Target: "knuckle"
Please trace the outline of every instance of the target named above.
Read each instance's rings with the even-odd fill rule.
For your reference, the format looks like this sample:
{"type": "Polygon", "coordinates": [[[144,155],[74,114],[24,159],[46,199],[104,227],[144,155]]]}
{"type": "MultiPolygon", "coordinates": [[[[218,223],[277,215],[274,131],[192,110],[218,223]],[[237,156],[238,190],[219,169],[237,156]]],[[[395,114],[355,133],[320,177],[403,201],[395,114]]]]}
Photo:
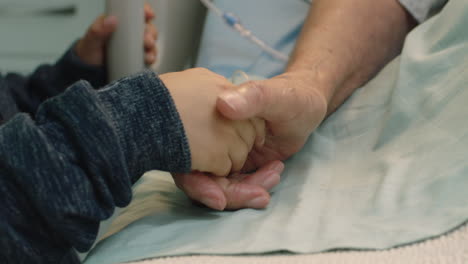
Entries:
{"type": "Polygon", "coordinates": [[[202,67],[198,67],[191,69],[195,73],[209,77],[213,80],[218,81],[218,83],[217,83],[220,87],[226,85],[226,86],[230,85],[230,84],[227,79],[223,76],[216,73],[206,68],[202,67]]]}
{"type": "Polygon", "coordinates": [[[211,171],[214,174],[218,176],[227,176],[230,172],[232,169],[233,163],[230,157],[228,152],[226,150],[226,153],[218,153],[216,154],[214,159],[209,163],[211,163],[213,167],[211,171]]]}
{"type": "Polygon", "coordinates": [[[99,24],[100,18],[98,21],[91,25],[89,29],[88,30],[88,34],[91,36],[97,36],[101,34],[101,30],[100,23],[99,24]]]}
{"type": "Polygon", "coordinates": [[[264,101],[265,97],[268,95],[269,91],[266,87],[263,81],[250,81],[246,83],[246,88],[251,90],[251,94],[252,98],[251,99],[253,104],[258,104],[264,101]]]}
{"type": "MultiPolygon", "coordinates": [[[[242,191],[241,185],[237,184],[233,184],[230,186],[231,190],[230,189],[231,193],[235,196],[233,197],[242,197],[243,189],[242,191]]],[[[236,204],[238,207],[239,205],[240,199],[237,199],[236,204]]]]}
{"type": "Polygon", "coordinates": [[[249,153],[249,147],[246,142],[241,143],[243,144],[239,144],[238,148],[236,150],[236,156],[235,160],[232,161],[233,165],[232,166],[232,170],[233,172],[237,172],[241,171],[248,157],[249,153]]]}
{"type": "Polygon", "coordinates": [[[153,37],[156,38],[158,34],[158,31],[155,25],[151,24],[150,27],[150,32],[151,32],[153,37]]]}
{"type": "Polygon", "coordinates": [[[194,71],[196,71],[202,73],[210,73],[210,71],[206,68],[201,67],[197,67],[192,69],[194,71]]]}
{"type": "Polygon", "coordinates": [[[231,210],[235,210],[243,208],[247,208],[247,203],[252,197],[249,195],[246,196],[245,190],[245,186],[244,186],[240,184],[231,184],[228,188],[230,189],[226,191],[228,192],[231,199],[228,200],[228,203],[227,208],[231,210]]]}
{"type": "Polygon", "coordinates": [[[153,39],[149,38],[146,38],[144,44],[145,42],[146,47],[149,48],[150,48],[156,44],[154,43],[153,39]]]}
{"type": "Polygon", "coordinates": [[[229,175],[229,174],[232,170],[232,164],[229,160],[229,162],[225,162],[227,163],[225,164],[219,168],[216,174],[218,176],[225,176],[229,175]]]}
{"type": "Polygon", "coordinates": [[[185,178],[186,174],[172,174],[172,176],[174,180],[175,184],[179,189],[184,190],[185,190],[186,179],[185,178]]]}
{"type": "Polygon", "coordinates": [[[191,73],[192,74],[201,76],[205,76],[209,74],[209,72],[206,68],[196,67],[197,68],[193,68],[186,70],[187,73],[191,73]]]}

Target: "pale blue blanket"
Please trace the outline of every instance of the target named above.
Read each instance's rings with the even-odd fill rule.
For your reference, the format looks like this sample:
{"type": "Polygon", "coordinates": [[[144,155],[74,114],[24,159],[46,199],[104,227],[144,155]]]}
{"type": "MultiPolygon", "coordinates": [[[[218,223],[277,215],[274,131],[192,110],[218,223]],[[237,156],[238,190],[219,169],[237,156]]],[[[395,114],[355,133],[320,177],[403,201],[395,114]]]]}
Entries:
{"type": "MultiPolygon", "coordinates": [[[[100,243],[87,259],[87,264],[103,264],[162,256],[192,254],[251,254],[285,251],[305,253],[344,248],[371,249],[382,249],[415,242],[443,234],[463,224],[468,217],[468,2],[464,0],[451,0],[440,14],[420,26],[409,35],[402,55],[387,66],[375,79],[359,90],[311,136],[303,151],[289,160],[280,185],[274,189],[270,206],[265,210],[244,210],[233,212],[216,212],[193,205],[171,182],[168,175],[146,176],[136,189],[135,206],[129,214],[146,216],[134,222],[118,233],[100,243]]],[[[254,74],[266,76],[279,72],[281,66],[246,43],[237,46],[236,36],[221,30],[221,24],[210,29],[221,31],[215,46],[207,46],[202,53],[201,64],[228,75],[239,68],[254,74]],[[229,46],[221,53],[221,45],[229,46]],[[210,47],[215,54],[207,55],[210,47]]],[[[306,6],[299,1],[294,4],[281,6],[283,12],[299,12],[295,17],[288,16],[290,32],[304,18],[306,6]]],[[[279,47],[288,50],[293,46],[286,37],[279,47]]],[[[273,9],[263,10],[274,18],[281,15],[273,9]]],[[[205,38],[205,45],[216,42],[205,38]]],[[[275,41],[274,36],[266,41],[275,41]]]]}

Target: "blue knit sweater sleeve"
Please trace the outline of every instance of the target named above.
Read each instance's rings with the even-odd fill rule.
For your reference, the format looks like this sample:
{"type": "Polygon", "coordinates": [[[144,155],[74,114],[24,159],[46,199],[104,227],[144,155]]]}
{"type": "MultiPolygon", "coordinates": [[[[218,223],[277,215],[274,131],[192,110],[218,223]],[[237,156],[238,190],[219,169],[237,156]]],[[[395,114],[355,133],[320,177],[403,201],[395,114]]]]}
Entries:
{"type": "Polygon", "coordinates": [[[26,112],[30,114],[34,114],[41,103],[45,100],[61,93],[72,84],[80,80],[85,80],[89,82],[96,88],[104,86],[106,82],[106,72],[105,67],[94,66],[86,64],[78,57],[74,51],[75,44],[54,64],[50,65],[42,65],[36,69],[33,73],[27,76],[23,76],[15,73],[10,73],[3,77],[0,74],[0,124],[11,118],[18,112],[26,112]]]}
{"type": "Polygon", "coordinates": [[[131,199],[131,187],[145,171],[156,169],[174,172],[187,172],[191,168],[189,147],[183,127],[172,99],[166,87],[154,73],[148,71],[114,83],[96,92],[85,80],[74,84],[61,95],[48,100],[40,106],[34,120],[27,114],[18,114],[0,128],[0,263],[73,263],[78,262],[73,249],[83,252],[89,250],[96,238],[99,223],[112,215],[114,208],[127,206],[131,199]]]}

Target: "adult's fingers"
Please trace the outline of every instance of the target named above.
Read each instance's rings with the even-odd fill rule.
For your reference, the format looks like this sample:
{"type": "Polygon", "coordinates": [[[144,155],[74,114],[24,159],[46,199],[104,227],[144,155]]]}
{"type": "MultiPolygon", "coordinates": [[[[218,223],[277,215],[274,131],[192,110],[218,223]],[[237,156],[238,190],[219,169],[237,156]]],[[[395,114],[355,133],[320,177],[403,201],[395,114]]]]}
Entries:
{"type": "Polygon", "coordinates": [[[270,200],[270,196],[268,192],[263,188],[261,186],[243,183],[243,182],[234,181],[227,178],[217,177],[212,177],[215,182],[223,189],[226,199],[227,203],[225,209],[231,210],[235,210],[245,208],[261,209],[265,208],[268,204],[270,200]]]}
{"type": "Polygon", "coordinates": [[[213,179],[223,188],[227,203],[226,209],[231,210],[235,210],[244,208],[263,209],[270,203],[270,196],[268,191],[278,184],[280,181],[280,175],[284,169],[284,164],[280,161],[274,161],[267,164],[254,173],[248,174],[239,174],[226,178],[217,178],[213,179]]]}
{"type": "Polygon", "coordinates": [[[278,160],[274,161],[268,163],[257,171],[256,173],[248,174],[244,174],[241,180],[243,183],[261,186],[267,190],[270,190],[277,185],[280,181],[280,176],[284,169],[284,163],[278,160]]]}
{"type": "Polygon", "coordinates": [[[199,202],[213,209],[220,210],[229,209],[231,210],[245,208],[253,208],[257,209],[264,208],[268,205],[270,197],[267,191],[276,186],[279,182],[281,174],[284,168],[284,164],[280,161],[273,161],[264,166],[256,172],[251,174],[239,174],[233,175],[227,178],[212,176],[197,172],[189,174],[174,174],[173,177],[178,187],[186,193],[190,198],[199,202]]]}
{"type": "Polygon", "coordinates": [[[173,174],[173,177],[176,184],[186,195],[192,199],[201,203],[210,208],[217,210],[225,210],[227,203],[226,198],[223,189],[212,178],[203,173],[197,172],[186,174],[173,174]]]}
{"type": "Polygon", "coordinates": [[[256,117],[260,117],[269,120],[265,117],[271,116],[270,112],[276,107],[278,107],[277,102],[280,101],[280,97],[284,97],[284,94],[281,94],[281,87],[272,87],[277,85],[271,80],[251,81],[240,85],[237,89],[225,91],[218,97],[217,104],[218,110],[226,117],[235,120],[242,120],[256,117]]]}

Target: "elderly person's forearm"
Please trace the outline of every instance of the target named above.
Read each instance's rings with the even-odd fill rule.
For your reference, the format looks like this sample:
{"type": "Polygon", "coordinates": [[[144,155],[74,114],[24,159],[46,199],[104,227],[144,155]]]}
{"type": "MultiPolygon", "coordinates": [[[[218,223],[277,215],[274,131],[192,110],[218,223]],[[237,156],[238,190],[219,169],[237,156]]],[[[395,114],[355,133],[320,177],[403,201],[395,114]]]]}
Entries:
{"type": "Polygon", "coordinates": [[[295,50],[286,71],[312,71],[315,76],[320,78],[323,82],[329,84],[318,87],[324,95],[328,102],[328,115],[336,110],[351,93],[366,82],[388,62],[400,53],[406,34],[414,27],[415,22],[397,0],[383,0],[379,1],[371,0],[352,1],[348,0],[316,0],[310,11],[295,50]]]}

